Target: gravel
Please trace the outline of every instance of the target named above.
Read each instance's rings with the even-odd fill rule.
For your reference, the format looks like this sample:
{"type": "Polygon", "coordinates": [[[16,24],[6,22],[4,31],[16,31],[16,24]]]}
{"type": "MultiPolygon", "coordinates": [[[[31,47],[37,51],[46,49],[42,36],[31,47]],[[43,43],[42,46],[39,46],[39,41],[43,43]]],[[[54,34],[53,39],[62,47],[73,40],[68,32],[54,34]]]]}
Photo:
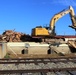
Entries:
{"type": "MultiPolygon", "coordinates": [[[[36,63],[23,64],[0,64],[0,70],[24,70],[29,69],[27,70],[32,69],[50,69],[54,68],[52,69],[57,68],[67,68],[76,67],[76,63],[70,62],[65,63],[61,62],[56,63],[50,62],[46,64],[42,63],[34,64],[36,63]]],[[[0,74],[1,75],[71,75],[67,72],[49,72],[45,74],[43,73],[30,73],[16,74],[0,74]]]]}

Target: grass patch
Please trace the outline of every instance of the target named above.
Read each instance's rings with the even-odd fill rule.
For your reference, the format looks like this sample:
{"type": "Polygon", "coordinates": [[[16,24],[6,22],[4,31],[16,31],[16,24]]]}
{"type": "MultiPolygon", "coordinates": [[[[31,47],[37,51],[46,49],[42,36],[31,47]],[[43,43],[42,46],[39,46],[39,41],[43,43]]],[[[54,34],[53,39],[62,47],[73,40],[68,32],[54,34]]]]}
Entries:
{"type": "Polygon", "coordinates": [[[6,58],[10,58],[10,54],[8,53],[3,57],[6,58]]]}

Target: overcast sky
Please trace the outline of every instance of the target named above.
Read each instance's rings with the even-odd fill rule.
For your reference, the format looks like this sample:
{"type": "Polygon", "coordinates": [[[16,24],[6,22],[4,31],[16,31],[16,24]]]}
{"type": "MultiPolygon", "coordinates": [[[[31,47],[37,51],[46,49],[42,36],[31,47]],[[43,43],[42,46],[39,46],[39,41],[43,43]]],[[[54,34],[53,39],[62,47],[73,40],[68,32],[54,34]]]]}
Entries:
{"type": "MultiPolygon", "coordinates": [[[[22,33],[31,34],[32,27],[33,28],[37,26],[44,26],[48,25],[49,26],[50,21],[53,16],[57,13],[63,10],[64,9],[69,9],[67,8],[71,5],[74,9],[76,14],[76,0],[0,0],[0,34],[1,34],[6,30],[14,30],[15,28],[15,31],[22,32],[22,33]]],[[[67,27],[72,24],[70,18],[69,14],[68,14],[66,15],[57,21],[55,25],[56,27],[56,31],[57,35],[75,35],[75,31],[71,28],[67,27]]]]}

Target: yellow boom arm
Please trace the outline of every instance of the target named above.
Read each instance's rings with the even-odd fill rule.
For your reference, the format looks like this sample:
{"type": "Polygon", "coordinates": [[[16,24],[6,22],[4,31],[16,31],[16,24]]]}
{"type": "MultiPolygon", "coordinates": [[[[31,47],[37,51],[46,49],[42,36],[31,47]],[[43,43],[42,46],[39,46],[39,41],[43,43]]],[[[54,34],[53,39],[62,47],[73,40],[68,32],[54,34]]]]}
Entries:
{"type": "Polygon", "coordinates": [[[71,27],[75,29],[76,29],[76,25],[75,16],[74,10],[71,5],[68,10],[64,10],[54,15],[50,22],[50,30],[53,31],[55,24],[57,21],[58,20],[65,15],[69,13],[72,21],[72,26],[71,27]]]}

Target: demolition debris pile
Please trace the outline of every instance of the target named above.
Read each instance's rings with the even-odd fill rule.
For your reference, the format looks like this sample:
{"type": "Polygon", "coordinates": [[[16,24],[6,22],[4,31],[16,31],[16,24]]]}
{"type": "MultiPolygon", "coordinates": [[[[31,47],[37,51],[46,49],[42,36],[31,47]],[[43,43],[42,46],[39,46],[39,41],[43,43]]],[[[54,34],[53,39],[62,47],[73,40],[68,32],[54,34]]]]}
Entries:
{"type": "Polygon", "coordinates": [[[31,37],[30,36],[23,33],[18,32],[11,30],[7,30],[4,32],[2,33],[4,34],[0,35],[0,41],[13,42],[23,42],[28,40],[31,39],[31,37]],[[29,38],[30,39],[28,39],[28,38],[29,38]]]}

